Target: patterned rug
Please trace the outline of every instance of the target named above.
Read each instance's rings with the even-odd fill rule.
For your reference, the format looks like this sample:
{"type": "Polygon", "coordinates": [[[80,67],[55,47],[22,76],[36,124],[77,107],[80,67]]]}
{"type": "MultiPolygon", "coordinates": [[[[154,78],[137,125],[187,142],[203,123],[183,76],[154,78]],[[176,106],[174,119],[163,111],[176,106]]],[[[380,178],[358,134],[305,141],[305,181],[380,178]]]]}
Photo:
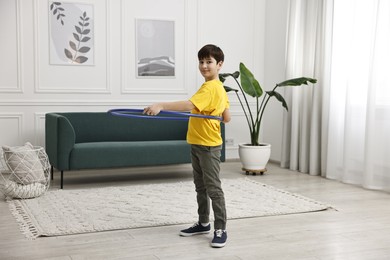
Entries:
{"type": "MultiPolygon", "coordinates": [[[[187,182],[154,184],[146,185],[135,185],[120,187],[112,187],[71,190],[55,190],[46,192],[43,196],[34,199],[20,200],[8,200],[9,208],[19,223],[22,231],[27,238],[35,238],[41,236],[54,236],[112,230],[146,227],[178,224],[191,223],[197,222],[197,211],[196,196],[193,182],[187,182]]],[[[233,219],[277,215],[327,210],[329,206],[303,196],[295,194],[264,184],[245,178],[241,179],[226,179],[222,180],[226,201],[228,219],[233,219]]]]}

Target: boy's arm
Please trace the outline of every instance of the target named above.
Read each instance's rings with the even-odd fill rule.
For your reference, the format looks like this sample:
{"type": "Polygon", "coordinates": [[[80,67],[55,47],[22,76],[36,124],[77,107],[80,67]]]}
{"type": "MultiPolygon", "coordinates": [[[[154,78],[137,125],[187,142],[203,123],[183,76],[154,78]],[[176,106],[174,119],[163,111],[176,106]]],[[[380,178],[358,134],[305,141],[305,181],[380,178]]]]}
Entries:
{"type": "Polygon", "coordinates": [[[143,113],[149,115],[158,115],[162,109],[163,110],[178,111],[182,112],[186,111],[190,111],[195,108],[195,107],[192,102],[188,101],[190,100],[186,100],[184,101],[166,102],[156,103],[152,105],[145,108],[143,113]]]}
{"type": "Polygon", "coordinates": [[[230,112],[229,108],[226,108],[222,114],[222,121],[223,123],[227,123],[230,122],[231,118],[230,112]]]}

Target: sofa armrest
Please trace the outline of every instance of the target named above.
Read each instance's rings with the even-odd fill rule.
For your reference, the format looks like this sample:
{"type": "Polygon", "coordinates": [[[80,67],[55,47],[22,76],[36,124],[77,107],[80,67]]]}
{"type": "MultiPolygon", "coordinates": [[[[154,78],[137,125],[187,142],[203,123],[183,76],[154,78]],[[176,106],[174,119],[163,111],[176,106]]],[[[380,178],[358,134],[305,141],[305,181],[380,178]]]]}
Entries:
{"type": "Polygon", "coordinates": [[[70,154],[75,144],[76,137],[75,132],[69,120],[65,117],[60,114],[54,113],[47,113],[45,117],[45,141],[46,151],[48,155],[51,165],[57,169],[62,170],[69,170],[70,168],[69,162],[70,154]]]}

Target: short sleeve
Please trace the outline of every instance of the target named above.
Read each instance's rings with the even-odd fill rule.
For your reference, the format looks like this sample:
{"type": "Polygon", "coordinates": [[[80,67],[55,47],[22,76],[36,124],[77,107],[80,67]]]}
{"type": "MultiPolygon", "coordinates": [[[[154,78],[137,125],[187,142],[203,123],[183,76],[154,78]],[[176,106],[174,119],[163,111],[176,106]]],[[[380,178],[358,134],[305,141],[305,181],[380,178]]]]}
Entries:
{"type": "Polygon", "coordinates": [[[202,86],[190,99],[190,100],[197,109],[200,112],[204,110],[210,105],[211,101],[212,95],[209,88],[202,86]]]}

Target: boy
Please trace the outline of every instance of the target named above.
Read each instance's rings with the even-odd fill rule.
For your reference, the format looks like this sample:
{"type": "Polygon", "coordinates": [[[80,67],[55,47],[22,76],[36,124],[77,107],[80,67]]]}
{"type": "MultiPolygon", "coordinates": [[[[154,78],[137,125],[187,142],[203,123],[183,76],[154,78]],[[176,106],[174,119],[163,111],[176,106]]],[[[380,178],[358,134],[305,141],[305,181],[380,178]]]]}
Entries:
{"type": "MultiPolygon", "coordinates": [[[[198,209],[199,221],[189,228],[180,231],[180,235],[185,237],[200,234],[204,234],[209,233],[211,228],[209,221],[210,208],[209,197],[211,200],[214,213],[214,237],[211,243],[211,247],[223,247],[227,241],[226,222],[226,212],[224,195],[219,177],[222,142],[220,131],[220,121],[213,119],[209,119],[190,117],[189,122],[187,136],[187,141],[191,146],[191,153],[194,182],[197,194],[198,209]]],[[[229,100],[221,82],[219,80],[219,73],[224,61],[224,55],[221,49],[214,45],[209,44],[201,48],[198,53],[199,65],[199,70],[205,80],[203,84],[195,94],[188,100],[184,101],[157,103],[144,109],[144,114],[153,115],[157,115],[161,110],[182,111],[191,111],[191,113],[218,116],[222,116],[222,122],[227,123],[231,118],[229,110],[229,100]]]]}

